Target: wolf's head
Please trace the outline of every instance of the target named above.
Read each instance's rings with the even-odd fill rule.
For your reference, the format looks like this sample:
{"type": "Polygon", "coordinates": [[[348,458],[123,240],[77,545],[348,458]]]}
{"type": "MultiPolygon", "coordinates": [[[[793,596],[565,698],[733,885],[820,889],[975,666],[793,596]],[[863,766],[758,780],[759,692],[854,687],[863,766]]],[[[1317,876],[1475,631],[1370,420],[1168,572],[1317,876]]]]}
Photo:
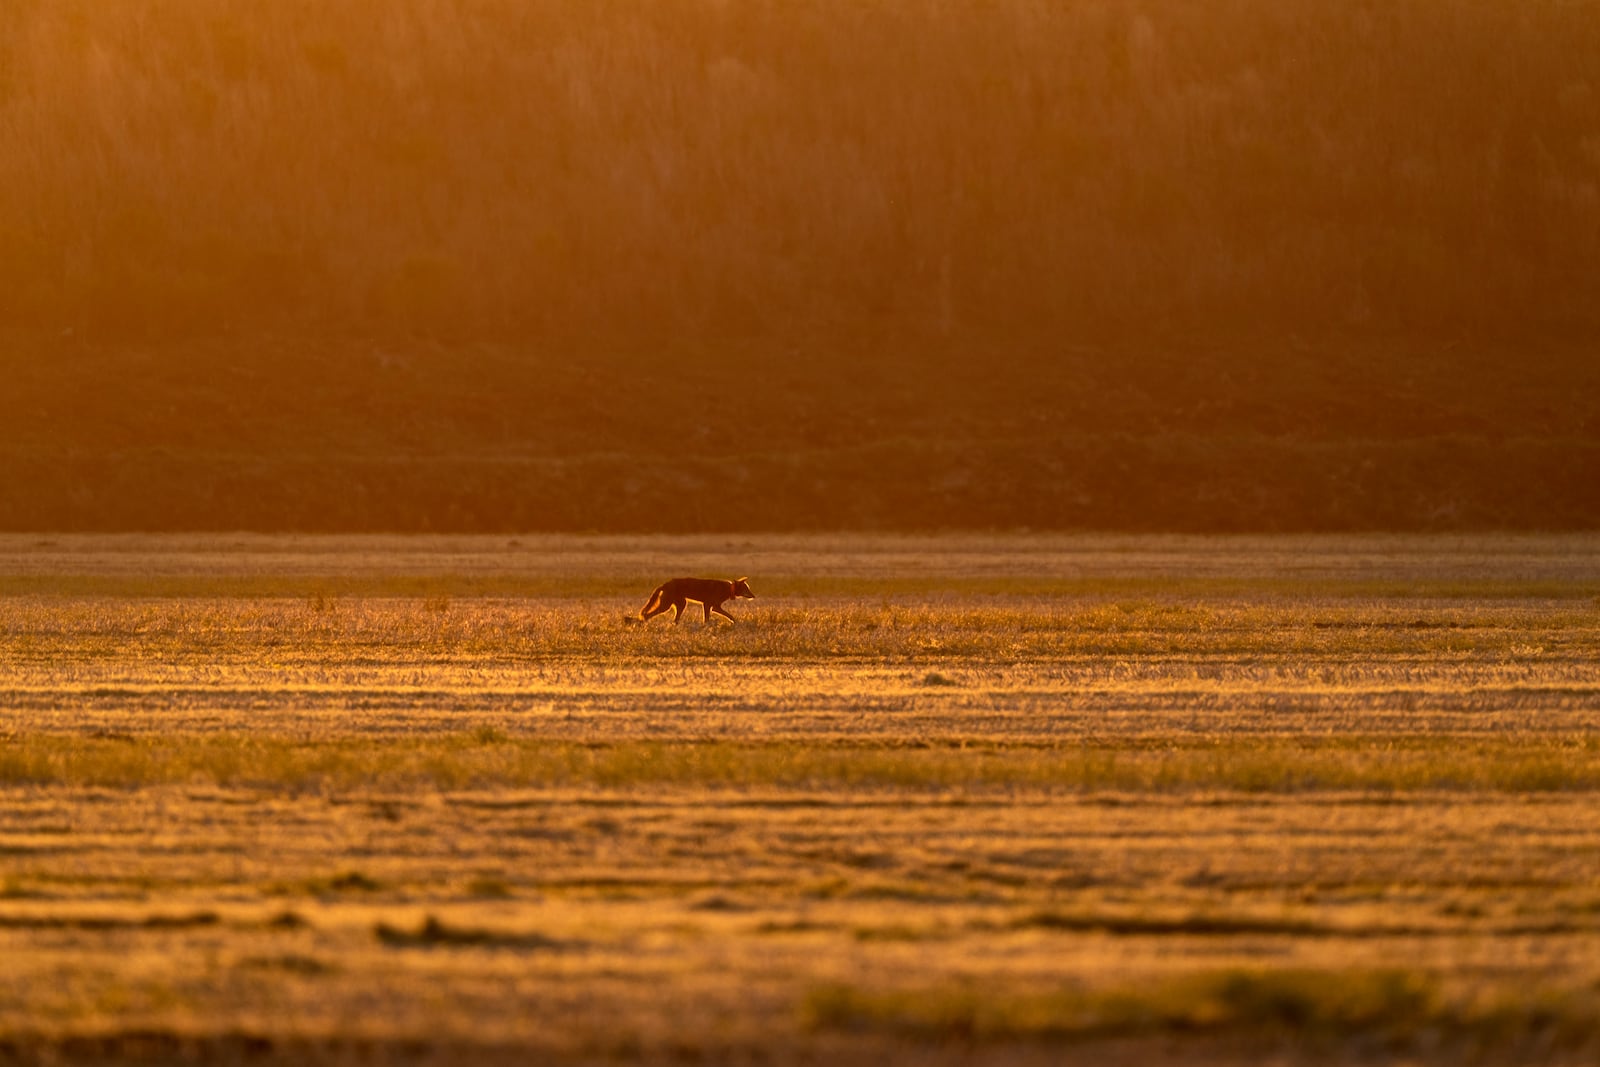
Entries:
{"type": "Polygon", "coordinates": [[[736,598],[749,598],[754,599],[755,595],[749,586],[747,578],[741,578],[732,582],[733,596],[736,598]]]}

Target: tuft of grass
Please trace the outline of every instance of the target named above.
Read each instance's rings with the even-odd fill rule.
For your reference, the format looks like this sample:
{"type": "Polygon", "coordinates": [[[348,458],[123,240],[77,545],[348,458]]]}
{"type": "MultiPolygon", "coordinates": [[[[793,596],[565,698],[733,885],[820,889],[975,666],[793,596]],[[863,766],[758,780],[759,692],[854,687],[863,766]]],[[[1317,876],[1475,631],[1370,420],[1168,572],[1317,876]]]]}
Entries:
{"type": "Polygon", "coordinates": [[[850,934],[857,942],[901,942],[910,943],[942,940],[952,936],[952,932],[946,929],[895,924],[878,926],[861,926],[853,929],[850,934]]]}
{"type": "Polygon", "coordinates": [[[482,875],[469,880],[464,888],[469,896],[481,899],[510,899],[514,894],[511,884],[502,877],[490,875],[482,875]]]}
{"type": "Polygon", "coordinates": [[[473,743],[480,745],[499,745],[504,744],[510,740],[510,735],[502,729],[491,724],[482,724],[471,729],[468,735],[473,743]]]}
{"type": "Polygon", "coordinates": [[[46,914],[0,915],[0,929],[104,931],[121,930],[171,930],[215,926],[221,922],[221,917],[214,911],[203,910],[186,913],[145,915],[141,916],[96,914],[46,914]]]}
{"type": "Polygon", "coordinates": [[[8,876],[0,880],[0,900],[41,899],[46,895],[39,890],[31,888],[20,879],[14,876],[8,876]]]}
{"type": "Polygon", "coordinates": [[[237,966],[249,970],[286,973],[299,976],[312,977],[334,974],[340,971],[339,966],[325,959],[299,954],[282,954],[282,955],[246,957],[238,961],[237,966]]]}
{"type": "Polygon", "coordinates": [[[410,929],[381,921],[374,925],[374,935],[386,946],[401,948],[469,947],[510,948],[528,950],[547,950],[567,947],[569,943],[532,932],[507,932],[451,924],[431,914],[426,916],[418,928],[410,929]]]}
{"type": "Polygon", "coordinates": [[[1088,913],[1072,914],[1055,911],[1038,911],[1020,917],[1009,924],[1012,929],[1039,929],[1073,932],[1098,931],[1118,935],[1197,936],[1280,935],[1299,937],[1326,935],[1334,933],[1394,933],[1388,929],[1341,931],[1311,921],[1243,915],[1188,914],[1169,916],[1088,913]]]}
{"type": "MultiPolygon", "coordinates": [[[[358,871],[350,870],[325,878],[309,879],[299,884],[297,890],[313,896],[322,897],[356,893],[379,893],[384,887],[382,883],[358,871]]],[[[293,926],[302,921],[290,911],[279,917],[284,919],[282,925],[293,926]],[[283,916],[295,916],[292,921],[283,916]]]]}

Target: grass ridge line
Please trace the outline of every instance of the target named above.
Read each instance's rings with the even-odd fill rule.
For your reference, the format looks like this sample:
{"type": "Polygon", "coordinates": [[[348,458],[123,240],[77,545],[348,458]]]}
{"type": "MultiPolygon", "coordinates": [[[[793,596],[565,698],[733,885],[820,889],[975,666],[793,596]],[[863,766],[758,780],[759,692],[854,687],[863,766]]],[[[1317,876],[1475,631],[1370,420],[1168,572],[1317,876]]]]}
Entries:
{"type": "Polygon", "coordinates": [[[1111,745],[1072,741],[1058,746],[944,743],[937,746],[844,743],[823,747],[800,741],[558,741],[512,736],[495,726],[434,736],[311,741],[295,737],[235,733],[201,734],[144,742],[78,735],[14,734],[0,741],[0,787],[61,786],[128,788],[209,783],[222,788],[305,791],[431,788],[445,790],[581,786],[621,789],[669,786],[718,789],[800,788],[963,790],[1008,789],[1083,792],[1135,790],[1157,793],[1238,792],[1263,794],[1341,791],[1412,791],[1591,792],[1600,790],[1600,739],[1580,733],[1551,738],[1366,737],[1313,740],[1262,735],[1195,742],[1151,740],[1111,745]]]}

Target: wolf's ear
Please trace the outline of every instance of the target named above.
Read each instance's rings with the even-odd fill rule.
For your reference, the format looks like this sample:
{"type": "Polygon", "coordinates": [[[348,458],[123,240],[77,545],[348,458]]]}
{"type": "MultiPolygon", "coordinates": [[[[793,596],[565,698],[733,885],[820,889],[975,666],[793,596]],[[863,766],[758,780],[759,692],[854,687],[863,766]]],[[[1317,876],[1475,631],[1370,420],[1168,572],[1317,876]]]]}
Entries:
{"type": "Polygon", "coordinates": [[[741,577],[735,580],[737,584],[743,584],[748,581],[748,577],[741,577]]]}

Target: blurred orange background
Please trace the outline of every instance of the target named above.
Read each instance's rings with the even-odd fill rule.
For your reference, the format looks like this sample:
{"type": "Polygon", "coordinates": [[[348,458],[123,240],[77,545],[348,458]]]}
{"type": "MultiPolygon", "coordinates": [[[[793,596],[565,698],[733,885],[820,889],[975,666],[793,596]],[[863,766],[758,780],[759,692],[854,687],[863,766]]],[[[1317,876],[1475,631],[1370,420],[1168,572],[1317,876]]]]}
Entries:
{"type": "Polygon", "coordinates": [[[1286,0],[931,3],[806,0],[273,0],[7,0],[0,15],[0,524],[12,529],[735,529],[1007,527],[1168,529],[1571,528],[1600,523],[1600,9],[1553,0],[1371,3],[1286,0]]]}

